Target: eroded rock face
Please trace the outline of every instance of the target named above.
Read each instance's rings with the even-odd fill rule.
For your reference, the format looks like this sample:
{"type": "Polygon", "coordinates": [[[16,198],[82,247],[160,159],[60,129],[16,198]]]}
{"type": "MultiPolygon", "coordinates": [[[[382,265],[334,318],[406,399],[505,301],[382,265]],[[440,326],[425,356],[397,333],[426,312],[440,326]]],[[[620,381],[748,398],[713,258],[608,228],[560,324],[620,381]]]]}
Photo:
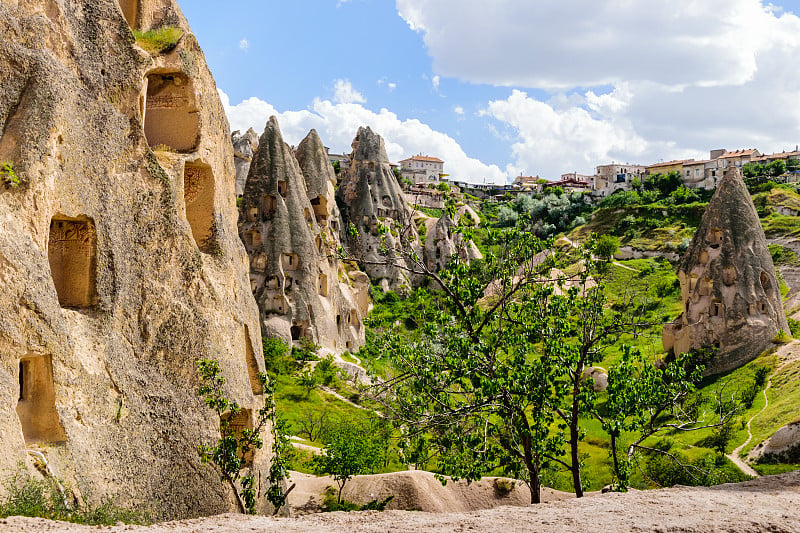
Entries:
{"type": "Polygon", "coordinates": [[[762,442],[752,449],[748,456],[748,461],[769,460],[775,460],[776,462],[789,463],[796,462],[799,455],[800,457],[800,422],[795,422],[782,427],[769,438],[762,442]]]}
{"type": "Polygon", "coordinates": [[[408,255],[412,253],[422,260],[422,251],[410,208],[404,200],[401,189],[391,169],[382,138],[368,127],[360,127],[352,145],[353,150],[350,167],[341,172],[336,196],[341,212],[342,225],[340,234],[343,242],[349,251],[359,262],[371,280],[386,289],[396,290],[410,287],[414,280],[403,267],[414,269],[415,265],[408,255]]]}
{"type": "Polygon", "coordinates": [[[300,143],[296,155],[283,140],[277,121],[273,116],[266,127],[251,165],[244,193],[239,228],[251,261],[251,287],[259,304],[264,332],[291,342],[306,338],[331,351],[357,350],[364,344],[364,329],[362,321],[368,310],[369,279],[351,265],[340,263],[337,256],[339,219],[334,198],[335,175],[319,138],[314,130],[300,143]]]}
{"type": "MultiPolygon", "coordinates": [[[[212,358],[221,362],[227,395],[243,407],[248,417],[264,404],[256,373],[263,365],[258,309],[249,288],[247,256],[237,236],[233,157],[228,125],[204,56],[177,5],[172,0],[71,0],[59,1],[31,0],[24,2],[0,2],[0,161],[12,162],[22,184],[17,189],[0,185],[0,281],[0,475],[12,474],[20,462],[36,476],[25,447],[41,447],[56,474],[91,499],[107,497],[122,506],[144,505],[160,519],[236,511],[234,494],[211,465],[201,463],[196,446],[219,439],[219,422],[198,396],[197,359],[212,358]],[[185,31],[175,50],[153,58],[135,45],[131,27],[149,29],[167,23],[185,31]]],[[[260,483],[265,484],[268,448],[255,454],[253,465],[260,483]]]]}
{"type": "Polygon", "coordinates": [[[426,236],[424,251],[424,257],[427,268],[433,271],[437,271],[443,269],[454,254],[458,253],[462,260],[469,261],[482,258],[482,255],[473,241],[469,240],[465,241],[461,234],[452,231],[462,220],[468,220],[467,224],[477,226],[480,222],[478,215],[468,206],[463,206],[457,209],[454,218],[445,212],[441,218],[429,221],[426,236]]]}
{"type": "Polygon", "coordinates": [[[706,374],[720,373],[737,367],[753,359],[769,346],[779,331],[789,331],[782,305],[775,269],[757,213],[738,170],[733,167],[726,172],[708,206],[695,235],[678,268],[684,312],[672,323],[664,326],[663,341],[665,349],[673,349],[676,354],[687,352],[691,349],[717,345],[720,349],[717,357],[706,365],[706,374]]]}
{"type": "Polygon", "coordinates": [[[231,136],[234,152],[235,172],[236,174],[235,183],[236,194],[239,198],[243,195],[251,161],[258,147],[258,134],[251,128],[243,134],[238,131],[233,132],[231,136]]]}

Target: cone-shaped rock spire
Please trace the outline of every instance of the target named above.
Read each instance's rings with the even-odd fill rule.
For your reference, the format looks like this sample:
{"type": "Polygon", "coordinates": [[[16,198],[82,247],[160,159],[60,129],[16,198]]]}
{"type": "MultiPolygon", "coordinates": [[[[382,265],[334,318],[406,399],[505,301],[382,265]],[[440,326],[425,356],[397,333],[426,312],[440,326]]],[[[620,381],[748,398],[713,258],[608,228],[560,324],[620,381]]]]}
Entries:
{"type": "Polygon", "coordinates": [[[758,215],[738,169],[731,167],[726,172],[708,206],[695,235],[680,263],[678,272],[684,311],[674,322],[664,327],[663,342],[665,349],[673,349],[676,354],[685,353],[691,349],[712,346],[720,347],[718,355],[706,365],[706,374],[720,373],[737,367],[753,359],[769,346],[780,330],[789,331],[782,304],[774,266],[758,215]]]}

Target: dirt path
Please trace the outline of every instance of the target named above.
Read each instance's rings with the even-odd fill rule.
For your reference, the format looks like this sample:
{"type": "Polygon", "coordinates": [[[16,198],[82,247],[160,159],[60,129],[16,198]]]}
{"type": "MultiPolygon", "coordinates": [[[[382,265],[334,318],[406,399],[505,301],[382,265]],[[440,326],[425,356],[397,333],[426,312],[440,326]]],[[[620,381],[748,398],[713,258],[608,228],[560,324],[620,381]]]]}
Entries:
{"type": "Polygon", "coordinates": [[[743,473],[755,477],[760,477],[760,474],[756,471],[741,458],[739,454],[742,449],[748,444],[749,444],[753,437],[751,429],[751,422],[758,416],[765,411],[769,404],[767,393],[767,391],[771,386],[771,378],[763,391],[762,391],[765,399],[765,403],[764,407],[748,419],[746,427],[747,427],[748,437],[743,443],[733,450],[730,454],[726,454],[726,457],[732,461],[743,473]]]}
{"type": "MultiPolygon", "coordinates": [[[[329,532],[356,533],[387,532],[400,533],[426,531],[441,533],[477,531],[558,533],[680,532],[707,533],[715,532],[744,533],[769,531],[775,533],[800,533],[800,470],[776,476],[764,476],[744,483],[705,488],[676,487],[669,489],[623,493],[596,494],[579,499],[572,498],[533,506],[519,507],[506,506],[477,511],[433,513],[420,511],[402,511],[338,513],[326,513],[290,518],[278,518],[230,514],[144,526],[111,526],[100,530],[111,533],[197,533],[211,531],[218,533],[238,533],[255,532],[273,533],[329,532]]],[[[39,519],[12,517],[0,520],[0,533],[46,533],[54,532],[87,533],[98,531],[97,527],[81,526],[39,519]]]]}

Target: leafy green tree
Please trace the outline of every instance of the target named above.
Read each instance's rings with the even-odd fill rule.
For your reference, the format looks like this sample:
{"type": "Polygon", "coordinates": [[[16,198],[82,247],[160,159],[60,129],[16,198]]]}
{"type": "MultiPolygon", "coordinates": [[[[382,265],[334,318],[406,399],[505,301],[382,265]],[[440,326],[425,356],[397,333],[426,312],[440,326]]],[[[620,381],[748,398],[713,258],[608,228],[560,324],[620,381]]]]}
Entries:
{"type": "Polygon", "coordinates": [[[766,165],[765,170],[768,175],[772,177],[776,177],[781,175],[785,173],[787,169],[786,161],[782,160],[776,160],[771,162],[766,165]]]}
{"type": "Polygon", "coordinates": [[[766,174],[764,167],[762,164],[755,162],[747,162],[742,167],[742,172],[745,178],[754,178],[762,176],[766,174]]]}
{"type": "Polygon", "coordinates": [[[305,395],[307,399],[311,392],[319,386],[319,381],[317,373],[309,369],[306,369],[299,374],[296,378],[297,384],[305,390],[305,395]]]}
{"type": "Polygon", "coordinates": [[[369,473],[380,459],[380,455],[373,440],[365,435],[363,426],[351,420],[344,420],[330,428],[325,436],[324,445],[324,454],[314,457],[313,462],[314,471],[318,474],[329,475],[333,477],[338,486],[337,502],[341,503],[342,491],[347,482],[354,476],[369,473]]]}
{"type": "Polygon", "coordinates": [[[267,423],[274,415],[273,385],[264,373],[259,373],[258,378],[264,392],[265,404],[257,413],[253,429],[243,429],[237,433],[231,426],[232,419],[241,411],[240,405],[226,397],[224,391],[225,381],[218,362],[210,358],[197,361],[203,383],[197,392],[203,399],[205,404],[216,412],[219,418],[221,437],[215,444],[201,444],[198,449],[202,461],[215,463],[221,471],[221,478],[229,483],[237,497],[241,512],[254,515],[257,498],[254,473],[244,473],[250,469],[245,459],[248,454],[263,447],[261,433],[267,423]]]}

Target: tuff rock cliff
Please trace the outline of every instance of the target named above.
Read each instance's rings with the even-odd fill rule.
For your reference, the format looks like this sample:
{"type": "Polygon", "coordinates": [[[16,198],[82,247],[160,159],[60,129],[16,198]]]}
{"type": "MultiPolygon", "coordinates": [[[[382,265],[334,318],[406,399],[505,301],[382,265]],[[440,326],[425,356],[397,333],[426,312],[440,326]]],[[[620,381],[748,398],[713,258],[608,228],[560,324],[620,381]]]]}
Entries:
{"type": "Polygon", "coordinates": [[[461,234],[452,230],[461,223],[471,226],[476,226],[480,225],[480,219],[471,207],[465,205],[458,208],[452,217],[446,212],[438,219],[430,219],[426,221],[427,227],[424,251],[424,258],[427,268],[435,272],[444,268],[454,254],[459,254],[460,259],[468,262],[475,259],[479,259],[483,256],[473,241],[464,239],[461,234]]]}
{"type": "Polygon", "coordinates": [[[319,137],[313,129],[300,144],[296,153],[284,142],[276,119],[272,117],[267,124],[250,167],[242,202],[242,212],[239,228],[251,261],[251,287],[260,307],[263,330],[268,334],[282,338],[289,342],[306,338],[331,351],[358,350],[364,343],[363,317],[367,314],[369,302],[369,278],[350,264],[340,262],[338,256],[340,219],[334,198],[335,176],[319,137]]]}
{"type": "Polygon", "coordinates": [[[345,247],[360,264],[371,280],[386,289],[399,290],[410,287],[417,281],[408,269],[417,270],[413,257],[421,261],[423,257],[422,250],[413,218],[413,211],[404,200],[401,189],[392,171],[385,149],[384,140],[368,127],[360,127],[352,144],[351,165],[341,172],[339,186],[336,191],[336,200],[340,208],[342,221],[341,236],[345,247]]]}
{"type": "Polygon", "coordinates": [[[680,355],[694,348],[716,346],[720,349],[718,355],[706,365],[706,374],[716,374],[738,367],[753,359],[770,346],[778,331],[789,332],[782,305],[775,269],[758,215],[738,169],[731,167],[722,178],[703,216],[697,231],[678,268],[684,312],[672,323],[663,328],[663,347],[680,355]]]}
{"type": "MultiPolygon", "coordinates": [[[[235,496],[214,467],[200,462],[196,446],[219,439],[219,422],[198,396],[197,359],[214,358],[221,363],[227,395],[245,408],[236,424],[245,428],[264,400],[255,374],[262,367],[259,313],[249,287],[247,257],[237,234],[233,158],[228,125],[204,56],[174,0],[30,0],[0,2],[0,161],[12,163],[21,185],[0,184],[0,472],[4,478],[21,467],[38,475],[25,448],[42,449],[55,473],[86,498],[110,497],[118,505],[149,507],[159,519],[236,511],[235,496]],[[148,29],[170,25],[184,31],[173,50],[152,56],[137,46],[130,28],[148,29]]],[[[268,445],[252,458],[258,486],[265,485],[268,445]]]]}
{"type": "Polygon", "coordinates": [[[238,130],[231,134],[234,153],[236,194],[238,198],[243,195],[251,161],[258,147],[258,134],[251,128],[243,134],[238,130]]]}

